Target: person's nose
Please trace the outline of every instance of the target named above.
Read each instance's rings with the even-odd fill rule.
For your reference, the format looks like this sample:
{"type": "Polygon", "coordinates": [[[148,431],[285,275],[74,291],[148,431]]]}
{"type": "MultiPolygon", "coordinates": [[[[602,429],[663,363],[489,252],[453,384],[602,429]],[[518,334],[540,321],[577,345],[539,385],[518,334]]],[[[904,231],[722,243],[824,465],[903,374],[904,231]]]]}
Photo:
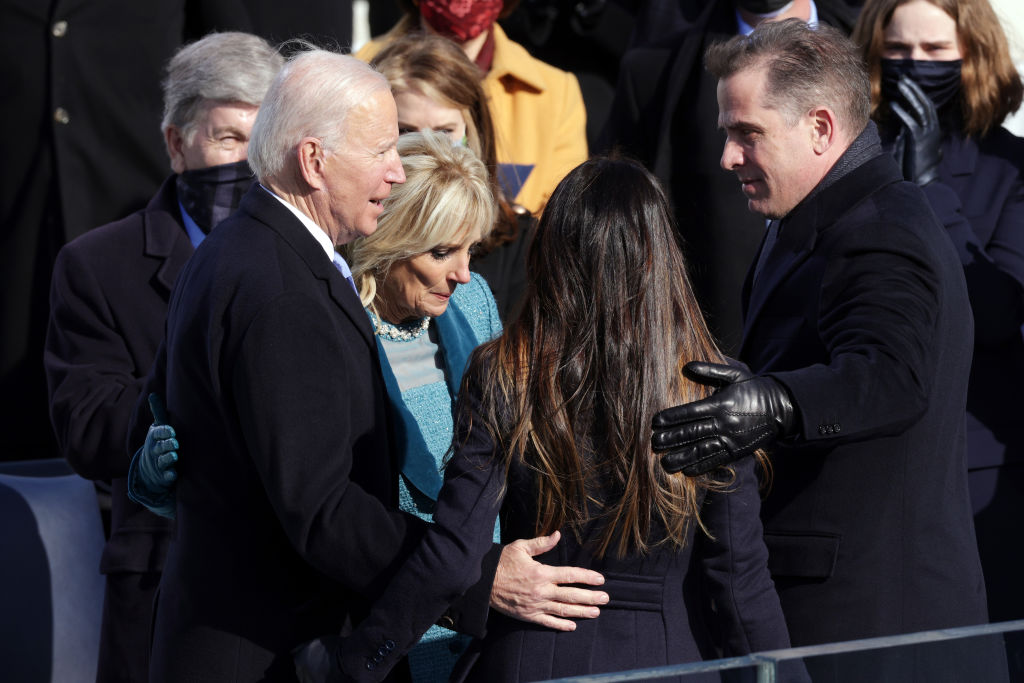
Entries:
{"type": "Polygon", "coordinates": [[[387,170],[384,178],[386,182],[394,184],[400,184],[406,182],[406,176],[397,149],[392,149],[389,153],[387,170]]]}
{"type": "Polygon", "coordinates": [[[724,170],[731,171],[742,164],[743,157],[740,145],[728,139],[727,139],[724,146],[720,164],[724,170]]]}
{"type": "Polygon", "coordinates": [[[458,256],[451,275],[452,279],[459,284],[467,284],[471,279],[470,266],[470,257],[468,252],[458,256]]]}

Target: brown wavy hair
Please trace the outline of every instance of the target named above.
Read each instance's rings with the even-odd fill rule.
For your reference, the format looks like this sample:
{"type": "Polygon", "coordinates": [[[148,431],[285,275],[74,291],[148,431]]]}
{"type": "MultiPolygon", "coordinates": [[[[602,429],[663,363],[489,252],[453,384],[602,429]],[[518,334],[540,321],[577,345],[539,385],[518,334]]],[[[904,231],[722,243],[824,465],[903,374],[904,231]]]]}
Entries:
{"type": "MultiPolygon", "coordinates": [[[[699,511],[703,489],[727,487],[734,477],[732,470],[697,478],[666,474],[651,447],[651,420],[657,410],[706,396],[710,390],[683,377],[682,366],[690,360],[723,361],[701,314],[690,286],[665,195],[657,180],[636,161],[596,157],[577,167],[559,183],[544,211],[528,256],[528,286],[522,311],[500,337],[476,349],[464,378],[482,393],[475,419],[482,420],[496,445],[495,457],[503,458],[506,471],[513,462],[523,462],[536,476],[536,532],[542,535],[567,526],[581,539],[584,526],[598,520],[602,525],[596,554],[645,552],[653,545],[684,546],[693,524],[701,525],[699,511]]],[[[472,420],[467,401],[460,403],[459,420],[472,420]]]]}
{"type": "MultiPolygon", "coordinates": [[[[926,0],[954,18],[962,57],[960,105],[963,117],[962,127],[964,134],[983,136],[1021,106],[1024,86],[1011,58],[1008,43],[997,16],[987,0],[926,0]]],[[[865,0],[851,37],[861,48],[869,73],[871,88],[872,116],[877,119],[885,115],[881,94],[881,56],[884,46],[884,31],[896,9],[911,0],[865,0]]]]}
{"type": "Polygon", "coordinates": [[[467,145],[484,163],[488,171],[488,181],[499,207],[498,219],[488,238],[473,251],[475,256],[482,257],[501,244],[512,241],[517,237],[519,228],[516,212],[501,190],[497,174],[498,165],[493,121],[483,88],[480,70],[454,42],[439,36],[418,31],[402,35],[389,42],[375,56],[369,63],[384,75],[395,92],[413,90],[437,102],[460,111],[467,125],[467,145]]]}

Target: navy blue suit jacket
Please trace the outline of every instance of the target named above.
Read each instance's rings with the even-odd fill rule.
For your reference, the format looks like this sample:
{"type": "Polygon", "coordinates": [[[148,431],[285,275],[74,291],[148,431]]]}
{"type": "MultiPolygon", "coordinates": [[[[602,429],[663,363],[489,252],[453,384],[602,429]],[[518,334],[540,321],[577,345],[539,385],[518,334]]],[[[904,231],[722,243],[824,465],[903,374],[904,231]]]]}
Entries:
{"type": "Polygon", "coordinates": [[[1024,445],[1017,427],[1024,404],[1024,341],[1020,332],[1024,321],[1024,184],[1021,173],[1024,162],[1024,140],[999,127],[980,139],[965,138],[955,132],[945,139],[938,181],[923,188],[930,203],[957,248],[965,273],[975,324],[975,345],[968,398],[968,462],[971,469],[1024,461],[1024,445]]]}
{"type": "Polygon", "coordinates": [[[755,372],[769,374],[789,389],[802,422],[797,436],[774,452],[775,483],[762,508],[770,566],[795,646],[986,622],[985,593],[974,535],[966,481],[964,415],[972,346],[972,322],[963,271],[955,252],[918,187],[902,181],[898,168],[886,153],[869,160],[801,204],[783,220],[780,235],[755,282],[747,281],[745,331],[741,357],[755,372]]]}
{"type": "MultiPolygon", "coordinates": [[[[181,459],[177,495],[178,534],[171,545],[157,603],[151,675],[155,681],[293,679],[292,649],[313,637],[342,630],[358,620],[407,547],[418,538],[425,522],[396,511],[397,471],[389,437],[385,390],[371,327],[356,294],[310,234],[286,207],[257,185],[243,198],[239,211],[212,232],[183,270],[171,299],[165,344],[155,366],[150,387],[165,394],[169,417],[190,457],[181,459]]],[[[480,629],[487,609],[488,582],[476,606],[480,629]]],[[[456,617],[456,626],[472,630],[472,625],[456,617]]]]}

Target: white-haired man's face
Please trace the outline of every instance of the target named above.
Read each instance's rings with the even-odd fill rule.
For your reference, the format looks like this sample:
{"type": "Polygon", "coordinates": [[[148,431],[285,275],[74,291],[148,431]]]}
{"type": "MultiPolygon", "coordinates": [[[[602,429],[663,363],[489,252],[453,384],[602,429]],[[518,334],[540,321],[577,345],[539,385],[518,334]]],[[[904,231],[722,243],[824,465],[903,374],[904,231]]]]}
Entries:
{"type": "Polygon", "coordinates": [[[389,195],[392,183],[405,183],[405,174],[396,147],[398,132],[396,104],[389,91],[379,90],[348,113],[345,136],[336,150],[325,153],[325,171],[330,219],[333,224],[328,230],[338,246],[358,237],[371,235],[377,229],[377,219],[382,210],[382,202],[389,195]]]}

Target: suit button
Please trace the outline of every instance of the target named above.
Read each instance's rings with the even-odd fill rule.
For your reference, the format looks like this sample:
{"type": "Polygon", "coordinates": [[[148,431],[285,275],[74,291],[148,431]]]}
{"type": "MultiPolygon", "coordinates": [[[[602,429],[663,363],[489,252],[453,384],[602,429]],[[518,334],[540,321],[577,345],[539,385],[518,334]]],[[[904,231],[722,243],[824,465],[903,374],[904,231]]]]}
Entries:
{"type": "Polygon", "coordinates": [[[51,32],[54,37],[60,38],[65,36],[67,32],[67,21],[61,20],[54,23],[51,29],[51,32]]]}
{"type": "Polygon", "coordinates": [[[372,671],[375,669],[377,664],[373,661],[371,660],[367,660],[366,665],[366,669],[372,671]]]}
{"type": "Polygon", "coordinates": [[[820,425],[818,429],[819,433],[820,434],[824,435],[826,432],[826,428],[824,425],[820,425]]]}
{"type": "Polygon", "coordinates": [[[833,424],[834,431],[835,433],[839,433],[841,429],[840,425],[837,422],[834,426],[833,424]]]}
{"type": "Polygon", "coordinates": [[[396,645],[392,640],[389,639],[384,642],[383,648],[388,652],[390,652],[395,649],[396,645]]]}
{"type": "Polygon", "coordinates": [[[383,646],[378,649],[376,657],[378,657],[382,659],[388,654],[388,650],[386,650],[383,646]]]}
{"type": "Polygon", "coordinates": [[[441,626],[450,629],[454,629],[454,620],[450,616],[446,614],[439,619],[437,623],[441,626]]]}
{"type": "Polygon", "coordinates": [[[54,112],[53,117],[55,122],[62,124],[68,124],[70,120],[69,114],[67,110],[62,107],[57,107],[54,112]]]}

